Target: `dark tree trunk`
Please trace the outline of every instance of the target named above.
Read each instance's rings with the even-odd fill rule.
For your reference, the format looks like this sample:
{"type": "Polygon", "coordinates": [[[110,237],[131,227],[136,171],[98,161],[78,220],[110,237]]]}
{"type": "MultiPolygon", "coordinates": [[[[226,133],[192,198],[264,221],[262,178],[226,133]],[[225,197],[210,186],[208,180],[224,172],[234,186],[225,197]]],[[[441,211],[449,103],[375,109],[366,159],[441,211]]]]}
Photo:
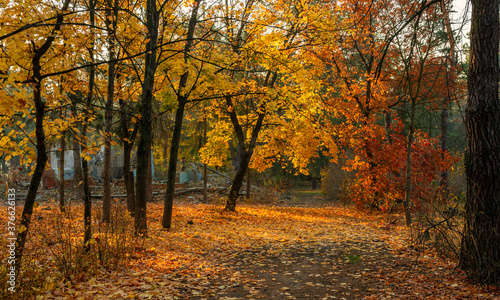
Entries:
{"type": "MultiPolygon", "coordinates": [[[[60,28],[63,21],[63,15],[61,14],[56,16],[55,24],[50,35],[39,49],[34,49],[34,56],[32,60],[33,90],[33,99],[35,107],[35,128],[37,156],[35,169],[31,179],[21,218],[19,231],[16,239],[15,258],[15,267],[18,275],[20,270],[22,259],[24,249],[31,221],[31,217],[36,199],[36,194],[41,181],[48,158],[44,130],[44,125],[45,105],[42,100],[42,95],[41,90],[43,86],[42,83],[43,78],[41,72],[41,59],[50,48],[55,39],[56,33],[60,28]]],[[[65,0],[62,9],[63,12],[69,7],[70,0],[65,0]]]]}
{"type": "MultiPolygon", "coordinates": [[[[83,248],[84,252],[90,252],[90,243],[92,235],[91,225],[92,207],[92,201],[90,189],[89,174],[88,161],[83,158],[82,163],[84,210],[84,233],[83,248]]],[[[88,126],[90,110],[93,98],[93,92],[95,81],[95,67],[91,66],[89,69],[89,78],[87,96],[85,110],[86,110],[84,123],[82,127],[82,151],[85,151],[86,147],[86,137],[88,126]]],[[[91,27],[95,26],[95,4],[94,0],[89,0],[89,14],[91,27]]],[[[92,44],[89,50],[89,56],[92,63],[95,61],[94,54],[94,40],[92,40],[92,44]]]]}
{"type": "Polygon", "coordinates": [[[124,181],[127,197],[127,208],[133,218],[135,214],[135,206],[134,183],[134,176],[131,170],[131,159],[133,144],[139,128],[137,123],[131,136],[129,133],[128,126],[128,122],[127,120],[128,116],[125,102],[121,99],[119,100],[120,106],[120,110],[122,137],[124,155],[123,158],[123,165],[124,181]]]}
{"type": "Polygon", "coordinates": [[[175,189],[175,181],[177,165],[177,160],[181,134],[184,110],[185,105],[185,101],[179,101],[179,105],[176,111],[174,129],[172,134],[172,138],[170,150],[169,163],[167,173],[167,184],[164,207],[163,217],[162,224],[163,228],[170,229],[171,227],[173,205],[173,201],[175,189]]]}
{"type": "MultiPolygon", "coordinates": [[[[451,7],[451,1],[446,4],[444,0],[440,2],[445,25],[445,28],[450,46],[448,57],[449,69],[448,73],[456,72],[455,68],[457,63],[455,57],[455,41],[452,30],[451,23],[449,15],[449,11],[451,7]]],[[[452,100],[452,91],[450,91],[450,85],[453,89],[455,84],[451,81],[448,85],[448,91],[446,99],[444,99],[443,109],[441,113],[441,134],[440,141],[442,153],[440,158],[444,159],[444,155],[447,150],[448,152],[448,134],[449,112],[449,107],[452,100]]],[[[442,190],[442,194],[444,199],[448,198],[448,170],[442,170],[441,175],[440,185],[442,190]]]]}
{"type": "Polygon", "coordinates": [[[153,159],[152,155],[152,151],[150,151],[148,157],[148,162],[147,179],[147,183],[146,188],[147,186],[146,193],[147,198],[146,200],[147,202],[151,202],[153,201],[152,186],[152,178],[153,180],[152,167],[153,162],[152,159],[153,159]]]}
{"type": "Polygon", "coordinates": [[[411,182],[412,170],[412,147],[414,136],[414,124],[416,104],[416,98],[412,96],[411,105],[409,131],[408,133],[406,149],[406,170],[405,179],[405,197],[403,201],[403,205],[405,214],[406,223],[408,227],[412,227],[412,220],[411,211],[412,201],[411,194],[412,186],[411,182]]]}
{"type": "MultiPolygon", "coordinates": [[[[74,171],[73,184],[75,191],[75,199],[83,199],[83,186],[82,181],[83,179],[82,168],[81,151],[79,133],[75,130],[73,133],[73,155],[74,171]]],[[[78,113],[77,112],[76,102],[72,104],[72,111],[73,117],[77,117],[78,113]]]]}
{"type": "Polygon", "coordinates": [[[16,269],[19,274],[24,249],[28,232],[31,222],[31,218],[38,188],[40,184],[48,158],[46,148],[46,144],[43,126],[43,121],[45,110],[45,105],[42,101],[41,93],[40,66],[40,59],[43,53],[39,56],[37,52],[33,62],[33,72],[37,79],[34,84],[33,95],[35,106],[35,125],[37,157],[35,170],[32,176],[21,218],[20,227],[16,242],[16,269]]]}
{"type": "Polygon", "coordinates": [[[117,24],[117,20],[118,4],[116,0],[114,4],[111,0],[107,0],[106,5],[105,14],[106,18],[105,22],[108,33],[108,51],[109,55],[108,72],[107,93],[107,97],[105,115],[105,144],[104,142],[105,147],[103,173],[103,214],[102,218],[103,222],[109,223],[111,219],[111,149],[112,129],[113,109],[114,95],[115,73],[116,62],[114,61],[115,57],[115,51],[114,30],[117,24]]]}
{"type": "MultiPolygon", "coordinates": [[[[171,227],[174,194],[175,188],[175,179],[179,145],[180,141],[184,111],[188,98],[188,92],[184,91],[186,87],[189,74],[187,71],[180,77],[177,95],[178,107],[176,111],[174,128],[170,151],[169,165],[167,173],[167,186],[164,204],[164,209],[162,223],[163,228],[170,229],[171,227]]],[[[188,55],[191,49],[193,43],[193,39],[197,21],[197,13],[201,0],[196,0],[190,17],[189,24],[184,51],[184,62],[188,61],[188,55]]]]}
{"type": "MultiPolygon", "coordinates": [[[[203,202],[208,202],[208,168],[206,162],[203,166],[203,202]]],[[[205,145],[207,142],[207,119],[205,116],[204,120],[203,139],[203,144],[205,145]]]]}
{"type": "MultiPolygon", "coordinates": [[[[231,187],[229,193],[225,208],[226,211],[235,211],[237,199],[252,155],[257,142],[258,135],[262,127],[263,121],[265,114],[259,112],[257,121],[253,129],[250,140],[247,147],[245,146],[246,140],[241,124],[239,122],[232,100],[231,96],[225,96],[227,107],[234,108],[228,110],[230,118],[236,133],[238,140],[237,153],[239,153],[239,164],[231,187]]],[[[273,75],[273,83],[275,80],[277,75],[273,75]]]]}
{"type": "Polygon", "coordinates": [[[146,217],[147,195],[147,184],[148,160],[151,150],[152,128],[151,124],[152,112],[152,101],[154,90],[154,75],[157,67],[156,56],[156,49],[158,38],[159,14],[157,9],[155,0],[147,0],[146,15],[146,24],[149,40],[146,46],[147,52],[145,55],[145,73],[142,90],[141,103],[140,137],[137,154],[137,167],[136,190],[137,191],[135,207],[135,233],[139,236],[147,236],[147,221],[146,217]]]}
{"type": "Polygon", "coordinates": [[[60,150],[59,171],[59,204],[61,212],[65,212],[65,182],[64,175],[65,153],[66,144],[65,137],[65,132],[63,132],[61,136],[60,143],[61,152],[60,150]]]}
{"type": "Polygon", "coordinates": [[[225,210],[230,211],[235,211],[236,207],[237,199],[239,195],[249,163],[251,158],[252,152],[250,151],[241,151],[242,155],[240,157],[241,162],[237,170],[232,184],[230,190],[228,198],[226,203],[225,210]]]}
{"type": "Polygon", "coordinates": [[[246,199],[250,199],[251,197],[251,173],[250,169],[247,169],[247,174],[246,191],[246,199]]]}
{"type": "Polygon", "coordinates": [[[468,73],[468,96],[465,121],[467,132],[467,148],[465,158],[465,164],[467,180],[467,198],[465,208],[465,225],[460,256],[460,268],[466,271],[471,277],[484,283],[500,283],[500,105],[498,95],[499,73],[499,62],[498,58],[499,50],[499,0],[472,0],[472,10],[470,60],[470,65],[468,73]]]}
{"type": "Polygon", "coordinates": [[[233,139],[231,139],[228,141],[228,145],[230,150],[232,166],[232,172],[233,172],[232,176],[235,177],[237,170],[238,167],[241,163],[241,154],[236,150],[234,146],[233,139]]]}

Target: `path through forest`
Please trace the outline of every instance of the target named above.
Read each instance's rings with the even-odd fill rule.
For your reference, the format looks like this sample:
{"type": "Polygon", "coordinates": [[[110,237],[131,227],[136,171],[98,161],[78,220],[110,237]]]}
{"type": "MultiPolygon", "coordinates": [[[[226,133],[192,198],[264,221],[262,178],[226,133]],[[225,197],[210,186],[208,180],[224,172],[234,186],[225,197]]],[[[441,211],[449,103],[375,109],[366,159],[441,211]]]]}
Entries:
{"type": "MultiPolygon", "coordinates": [[[[402,216],[377,214],[356,211],[354,208],[325,201],[316,194],[293,193],[288,197],[263,204],[251,203],[240,203],[235,213],[222,212],[222,198],[218,203],[204,204],[187,197],[176,202],[173,229],[169,232],[160,227],[162,202],[148,203],[149,238],[141,245],[136,245],[136,252],[132,254],[126,268],[116,271],[99,270],[94,275],[74,277],[72,282],[50,283],[43,289],[37,299],[303,299],[500,299],[500,291],[486,289],[468,282],[463,273],[456,269],[454,263],[438,258],[431,246],[412,247],[407,244],[408,237],[402,216]]],[[[54,211],[42,206],[35,210],[36,225],[42,228],[54,211]]]]}

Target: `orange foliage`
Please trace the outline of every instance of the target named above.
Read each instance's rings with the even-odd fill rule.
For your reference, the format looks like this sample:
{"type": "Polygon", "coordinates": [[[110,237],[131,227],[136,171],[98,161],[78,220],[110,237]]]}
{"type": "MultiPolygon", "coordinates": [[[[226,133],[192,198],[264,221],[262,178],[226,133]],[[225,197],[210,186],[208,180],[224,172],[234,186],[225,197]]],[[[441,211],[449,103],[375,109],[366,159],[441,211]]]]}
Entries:
{"type": "MultiPolygon", "coordinates": [[[[407,140],[403,131],[403,124],[398,121],[392,126],[391,144],[381,136],[377,136],[366,139],[365,151],[360,151],[361,154],[348,162],[348,169],[357,171],[355,179],[347,189],[358,207],[373,206],[386,210],[391,208],[397,203],[403,201],[405,194],[405,184],[407,140]]],[[[418,130],[414,134],[415,139],[412,145],[412,176],[411,180],[412,188],[411,200],[415,208],[421,207],[422,203],[437,198],[439,190],[438,181],[441,172],[448,169],[459,159],[447,152],[442,156],[443,151],[439,149],[437,138],[429,138],[427,133],[418,130]]]]}

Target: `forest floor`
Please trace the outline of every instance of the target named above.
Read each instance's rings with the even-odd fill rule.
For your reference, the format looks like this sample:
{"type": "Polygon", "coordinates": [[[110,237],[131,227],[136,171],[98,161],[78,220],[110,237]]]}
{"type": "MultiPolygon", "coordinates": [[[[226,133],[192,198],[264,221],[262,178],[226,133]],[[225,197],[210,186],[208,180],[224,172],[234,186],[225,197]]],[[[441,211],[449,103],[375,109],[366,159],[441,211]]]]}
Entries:
{"type": "MultiPolygon", "coordinates": [[[[500,299],[500,290],[470,283],[452,261],[440,258],[432,247],[432,242],[418,246],[411,246],[402,216],[361,212],[351,207],[325,201],[317,191],[291,191],[287,197],[261,203],[243,201],[238,204],[236,212],[223,212],[222,199],[206,204],[199,202],[193,196],[175,200],[172,229],[168,231],[161,228],[163,204],[160,199],[148,204],[148,238],[136,245],[121,268],[98,268],[92,272],[74,273],[65,281],[49,275],[43,286],[33,290],[33,298],[44,299],[280,299],[500,299]]],[[[53,225],[52,217],[57,214],[57,204],[44,203],[35,208],[33,228],[46,228],[53,225]]],[[[73,215],[77,220],[81,213],[81,205],[75,203],[73,215]]],[[[99,210],[98,202],[95,210],[99,210]]]]}

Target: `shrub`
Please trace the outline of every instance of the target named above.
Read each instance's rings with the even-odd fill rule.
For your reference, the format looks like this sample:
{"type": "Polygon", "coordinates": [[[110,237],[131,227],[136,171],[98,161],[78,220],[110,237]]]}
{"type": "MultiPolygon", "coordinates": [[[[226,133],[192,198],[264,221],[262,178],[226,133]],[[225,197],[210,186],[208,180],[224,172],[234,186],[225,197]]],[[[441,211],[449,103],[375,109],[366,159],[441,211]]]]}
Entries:
{"type": "MultiPolygon", "coordinates": [[[[359,154],[347,162],[346,171],[357,171],[355,178],[346,189],[358,207],[368,207],[386,210],[393,208],[396,203],[401,203],[405,196],[406,172],[406,146],[407,140],[403,132],[403,126],[401,122],[397,122],[392,126],[391,143],[383,136],[375,136],[365,139],[365,143],[358,150],[359,154]]],[[[439,180],[441,171],[450,168],[458,160],[447,152],[443,153],[438,146],[438,140],[429,138],[426,133],[418,130],[414,133],[414,140],[411,151],[411,159],[412,175],[411,180],[412,188],[411,192],[412,206],[416,208],[421,208],[422,202],[434,200],[439,193],[439,180]]]]}

